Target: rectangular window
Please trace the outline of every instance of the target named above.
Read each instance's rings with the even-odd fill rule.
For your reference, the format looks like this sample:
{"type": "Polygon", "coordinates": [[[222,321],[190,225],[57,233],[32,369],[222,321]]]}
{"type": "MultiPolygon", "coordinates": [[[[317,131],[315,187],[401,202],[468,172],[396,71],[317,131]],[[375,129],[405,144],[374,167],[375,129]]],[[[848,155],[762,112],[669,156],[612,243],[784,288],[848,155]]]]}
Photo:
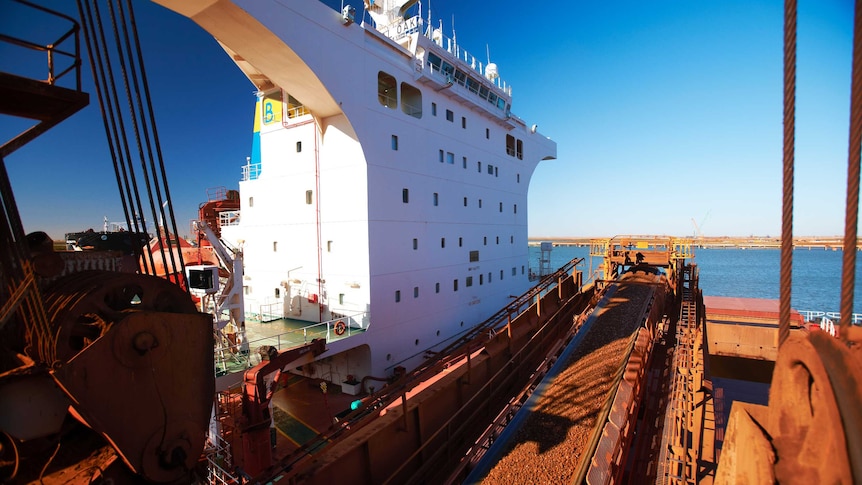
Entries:
{"type": "Polygon", "coordinates": [[[504,278],[504,271],[502,270],[500,270],[500,277],[499,275],[500,280],[503,280],[504,278]]]}
{"type": "Polygon", "coordinates": [[[487,236],[484,236],[483,239],[483,245],[487,246],[487,236]]]}
{"type": "Polygon", "coordinates": [[[441,238],[441,248],[445,248],[445,237],[443,238],[441,238]]]}
{"type": "Polygon", "coordinates": [[[402,202],[405,203],[409,203],[409,190],[406,188],[405,187],[402,191],[402,202]]]}
{"type": "Polygon", "coordinates": [[[440,149],[442,150],[439,150],[439,161],[440,163],[444,163],[444,150],[440,149]]]}
{"type": "Polygon", "coordinates": [[[473,283],[472,275],[465,278],[465,287],[471,287],[473,283]]]}
{"type": "Polygon", "coordinates": [[[401,295],[400,290],[396,290],[395,295],[395,302],[400,302],[401,298],[401,295]]]}
{"type": "Polygon", "coordinates": [[[499,212],[502,213],[503,211],[503,204],[501,201],[499,204],[499,212]]]}
{"type": "Polygon", "coordinates": [[[394,110],[397,105],[397,84],[395,78],[391,75],[381,71],[378,74],[378,100],[380,104],[394,110]]]}
{"type": "Polygon", "coordinates": [[[488,283],[491,283],[492,281],[492,274],[490,271],[488,274],[488,283]]]}
{"type": "Polygon", "coordinates": [[[486,139],[489,139],[490,137],[490,135],[489,128],[486,128],[486,134],[485,132],[486,136],[486,139]]]}
{"type": "Polygon", "coordinates": [[[341,293],[340,292],[338,299],[339,306],[344,304],[344,300],[345,294],[341,293]]]}
{"type": "Polygon", "coordinates": [[[306,204],[308,205],[312,204],[313,192],[312,190],[307,190],[306,193],[306,204]]]}
{"type": "Polygon", "coordinates": [[[280,288],[275,288],[274,290],[274,294],[275,298],[280,298],[280,288]]]}
{"type": "Polygon", "coordinates": [[[518,139],[517,138],[516,155],[518,159],[523,159],[523,144],[522,140],[518,139]]]}
{"type": "Polygon", "coordinates": [[[417,238],[413,238],[412,243],[413,245],[413,249],[416,250],[418,249],[418,240],[417,238]]]}
{"type": "Polygon", "coordinates": [[[464,197],[463,200],[463,205],[466,207],[468,205],[468,201],[467,197],[464,197]]]}
{"type": "Polygon", "coordinates": [[[391,149],[397,151],[398,149],[398,139],[397,135],[392,135],[391,138],[391,149]]]}
{"type": "Polygon", "coordinates": [[[462,157],[462,164],[464,169],[468,168],[467,167],[467,157],[462,157]]]}
{"type": "Polygon", "coordinates": [[[413,291],[414,295],[414,298],[418,298],[419,294],[419,287],[414,287],[413,291]]]}
{"type": "Polygon", "coordinates": [[[436,116],[437,114],[437,107],[436,103],[432,102],[431,104],[432,116],[436,116]]]}
{"type": "Polygon", "coordinates": [[[515,138],[511,135],[507,134],[506,137],[506,151],[507,155],[512,156],[516,155],[515,154],[515,138]]]}
{"type": "Polygon", "coordinates": [[[439,202],[439,197],[437,192],[433,193],[433,204],[434,206],[438,206],[439,202]]]}
{"type": "Polygon", "coordinates": [[[480,174],[482,171],[482,165],[481,161],[478,161],[477,164],[477,170],[480,174]]]}
{"type": "Polygon", "coordinates": [[[479,251],[477,250],[471,250],[469,254],[469,262],[478,262],[479,260],[479,251]]]}
{"type": "Polygon", "coordinates": [[[464,117],[461,118],[462,129],[466,129],[466,118],[464,117]]]}
{"type": "Polygon", "coordinates": [[[330,241],[327,241],[327,252],[331,252],[332,246],[333,241],[332,240],[328,240],[330,241]]]}
{"type": "Polygon", "coordinates": [[[513,244],[514,240],[513,236],[510,235],[510,244],[513,244]]]}
{"type": "Polygon", "coordinates": [[[458,279],[454,279],[453,282],[453,291],[458,291],[458,279]]]}
{"type": "Polygon", "coordinates": [[[253,207],[253,203],[254,203],[253,197],[249,197],[248,203],[249,207],[253,207]]]}
{"type": "Polygon", "coordinates": [[[298,153],[302,151],[302,143],[301,141],[297,141],[296,144],[296,152],[298,153]]]}
{"type": "Polygon", "coordinates": [[[422,98],[421,91],[415,87],[403,82],[401,84],[401,106],[404,113],[416,118],[421,119],[422,115],[422,98]]]}
{"type": "Polygon", "coordinates": [[[521,275],[524,275],[525,271],[525,267],[523,264],[521,267],[521,275]]]}
{"type": "Polygon", "coordinates": [[[440,291],[440,283],[438,282],[436,283],[435,284],[435,293],[439,293],[440,291]]]}
{"type": "Polygon", "coordinates": [[[453,111],[447,109],[446,112],[446,117],[447,121],[453,122],[454,120],[454,115],[453,111]]]}
{"type": "Polygon", "coordinates": [[[482,285],[483,285],[484,281],[484,276],[485,275],[481,274],[479,276],[479,284],[482,285]]]}
{"type": "Polygon", "coordinates": [[[514,204],[514,213],[517,214],[517,204],[514,204]]]}
{"type": "Polygon", "coordinates": [[[481,208],[482,208],[482,199],[479,199],[478,202],[478,207],[481,208]]]}
{"type": "Polygon", "coordinates": [[[496,236],[496,244],[499,245],[499,236],[496,236]]]}
{"type": "Polygon", "coordinates": [[[512,276],[516,276],[516,267],[512,267],[512,276]]]}
{"type": "Polygon", "coordinates": [[[500,167],[495,166],[494,169],[494,176],[497,177],[498,177],[498,168],[500,167]]]}
{"type": "Polygon", "coordinates": [[[494,171],[494,166],[490,164],[488,164],[487,169],[488,174],[493,175],[494,171]]]}
{"type": "Polygon", "coordinates": [[[454,166],[454,154],[451,152],[447,152],[446,157],[446,162],[449,164],[453,164],[454,166]]]}
{"type": "Polygon", "coordinates": [[[463,238],[461,237],[459,237],[458,242],[459,247],[462,247],[463,245],[463,238]]]}
{"type": "Polygon", "coordinates": [[[273,245],[273,252],[277,252],[277,241],[274,241],[272,247],[273,245]]]}
{"type": "Polygon", "coordinates": [[[516,179],[517,183],[520,183],[520,174],[518,174],[520,173],[516,174],[516,179]]]}

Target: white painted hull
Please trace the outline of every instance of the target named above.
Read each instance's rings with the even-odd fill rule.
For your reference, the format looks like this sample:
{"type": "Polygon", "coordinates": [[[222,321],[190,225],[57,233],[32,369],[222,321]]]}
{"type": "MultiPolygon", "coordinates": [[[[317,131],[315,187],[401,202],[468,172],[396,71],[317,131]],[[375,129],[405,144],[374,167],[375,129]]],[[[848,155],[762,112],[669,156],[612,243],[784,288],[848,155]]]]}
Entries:
{"type": "Polygon", "coordinates": [[[219,40],[258,87],[274,86],[258,104],[260,155],[249,166],[257,174],[240,182],[241,216],[239,225],[223,228],[223,236],[245,246],[246,313],[265,308],[282,312],[287,317],[318,322],[342,314],[363,313],[350,324],[367,329],[349,338],[333,342],[309,373],[338,382],[348,375],[388,377],[400,366],[410,369],[421,363],[426,350],[443,348],[457,334],[486,319],[528,288],[527,188],[538,161],[556,157],[556,143],[529,129],[522,121],[473,94],[464,86],[450,84],[425,62],[435,47],[419,34],[403,47],[368,26],[342,23],[341,14],[320,3],[304,1],[160,2],[192,18],[219,40]],[[396,79],[395,110],[381,103],[380,72],[396,79]],[[296,98],[310,113],[290,118],[279,103],[282,91],[296,98]],[[404,85],[421,92],[421,117],[410,115],[404,85]],[[507,148],[507,135],[523,144],[521,158],[507,148]]]}

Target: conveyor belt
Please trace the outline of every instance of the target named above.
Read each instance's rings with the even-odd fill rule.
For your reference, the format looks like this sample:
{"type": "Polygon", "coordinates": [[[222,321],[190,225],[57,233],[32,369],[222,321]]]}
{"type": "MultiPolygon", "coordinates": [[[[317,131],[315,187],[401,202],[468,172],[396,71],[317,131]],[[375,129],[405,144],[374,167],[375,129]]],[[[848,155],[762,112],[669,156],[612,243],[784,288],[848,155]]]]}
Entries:
{"type": "Polygon", "coordinates": [[[628,359],[632,341],[650,310],[650,304],[661,278],[654,274],[630,273],[622,276],[620,281],[611,283],[591,316],[530,399],[476,467],[466,483],[569,483],[575,476],[582,460],[591,458],[596,444],[590,440],[602,415],[602,408],[608,402],[609,394],[616,391],[616,378],[628,359]]]}

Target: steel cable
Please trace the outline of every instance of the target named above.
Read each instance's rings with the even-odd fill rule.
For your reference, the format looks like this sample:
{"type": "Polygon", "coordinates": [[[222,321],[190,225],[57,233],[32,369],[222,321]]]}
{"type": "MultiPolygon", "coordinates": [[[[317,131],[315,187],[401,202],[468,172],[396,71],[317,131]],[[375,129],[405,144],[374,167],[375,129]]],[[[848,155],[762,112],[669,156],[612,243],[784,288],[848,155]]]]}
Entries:
{"type": "Polygon", "coordinates": [[[794,150],[795,140],[795,99],[796,77],[796,47],[797,7],[796,0],[785,0],[784,46],[784,134],[783,157],[783,192],[780,273],[780,289],[778,343],[779,349],[789,336],[792,277],[793,229],[794,150]]]}
{"type": "Polygon", "coordinates": [[[852,318],[854,301],[858,215],[860,180],[860,149],[862,149],[862,32],[862,0],[856,0],[855,4],[851,83],[851,107],[847,180],[847,194],[846,198],[842,277],[840,312],[842,316],[840,320],[839,334],[842,340],[847,341],[852,318]]]}

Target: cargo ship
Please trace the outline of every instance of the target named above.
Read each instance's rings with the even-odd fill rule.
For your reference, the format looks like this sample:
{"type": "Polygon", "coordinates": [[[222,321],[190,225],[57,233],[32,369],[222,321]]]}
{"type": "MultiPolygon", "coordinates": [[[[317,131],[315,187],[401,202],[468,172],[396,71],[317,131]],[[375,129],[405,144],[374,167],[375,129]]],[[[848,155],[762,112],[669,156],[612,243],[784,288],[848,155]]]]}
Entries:
{"type": "Polygon", "coordinates": [[[398,369],[409,370],[508,303],[528,288],[527,191],[538,162],[556,157],[556,144],[512,112],[512,91],[495,63],[476,58],[430,21],[416,1],[367,2],[364,16],[348,5],[340,13],[319,2],[157,2],[195,21],[214,36],[258,90],[254,114],[253,145],[239,185],[240,208],[220,228],[222,238],[244,250],[243,290],[247,315],[322,323],[351,337],[331,342],[323,356],[335,383],[347,376],[388,378],[398,369]]]}

